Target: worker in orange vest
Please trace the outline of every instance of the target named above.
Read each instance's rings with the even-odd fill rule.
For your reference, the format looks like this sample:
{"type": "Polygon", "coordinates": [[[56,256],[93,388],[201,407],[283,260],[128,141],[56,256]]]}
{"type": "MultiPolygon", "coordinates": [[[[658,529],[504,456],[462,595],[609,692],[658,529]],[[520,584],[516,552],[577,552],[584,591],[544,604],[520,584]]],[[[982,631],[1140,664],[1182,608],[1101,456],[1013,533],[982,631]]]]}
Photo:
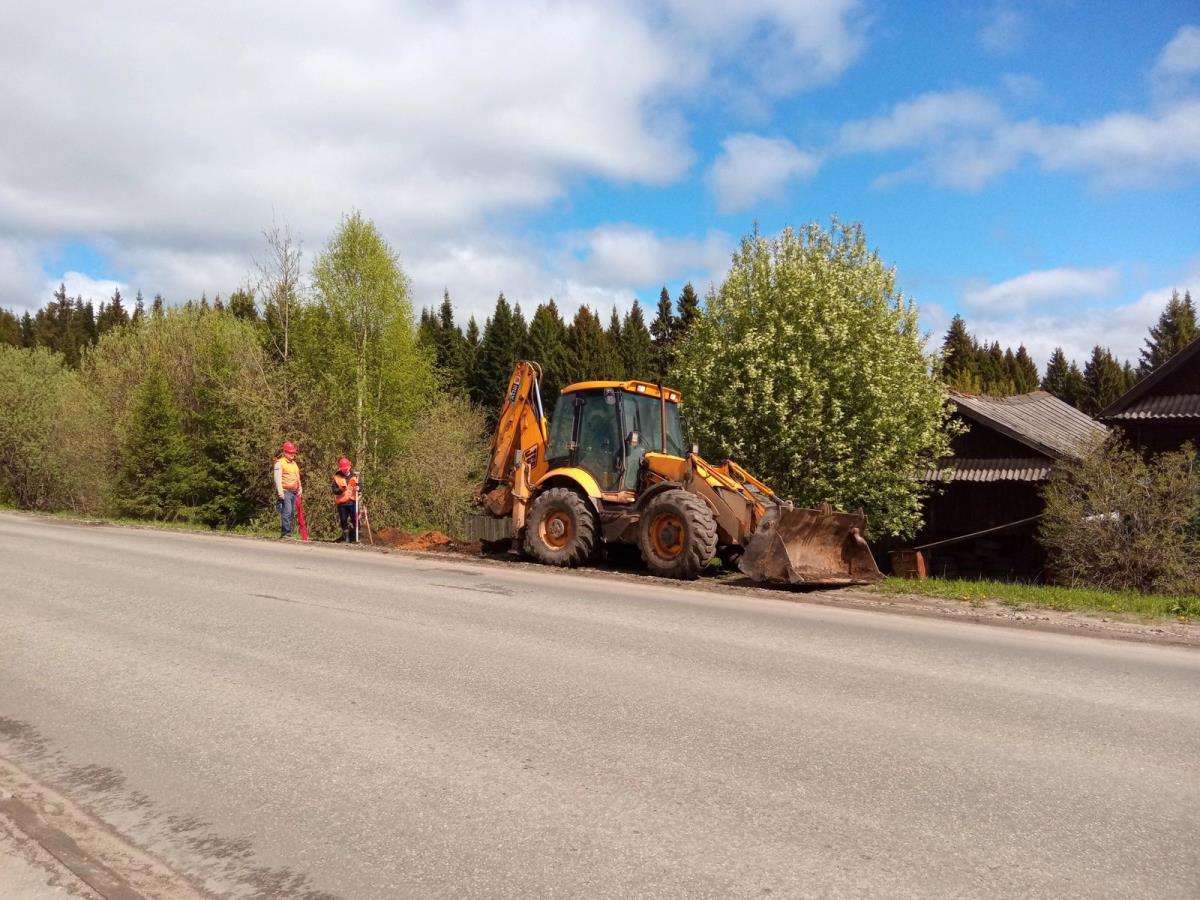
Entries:
{"type": "Polygon", "coordinates": [[[332,489],[339,520],[339,525],[342,532],[341,542],[357,542],[357,514],[359,479],[358,473],[353,471],[351,461],[347,458],[341,458],[338,462],[338,466],[332,478],[332,489]]]}
{"type": "Polygon", "coordinates": [[[280,457],[275,460],[273,468],[273,476],[278,508],[281,521],[281,531],[280,538],[288,538],[291,534],[293,521],[296,514],[297,498],[302,495],[300,468],[296,460],[297,447],[290,440],[282,444],[280,457]]]}

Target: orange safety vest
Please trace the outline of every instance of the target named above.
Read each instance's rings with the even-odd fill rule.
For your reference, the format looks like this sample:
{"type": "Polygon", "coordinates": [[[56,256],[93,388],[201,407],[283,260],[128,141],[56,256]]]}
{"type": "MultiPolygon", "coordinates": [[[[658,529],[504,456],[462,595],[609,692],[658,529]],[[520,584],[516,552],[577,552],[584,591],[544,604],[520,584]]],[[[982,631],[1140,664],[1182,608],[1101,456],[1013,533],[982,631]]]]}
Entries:
{"type": "Polygon", "coordinates": [[[333,485],[336,504],[342,504],[355,502],[356,498],[358,479],[355,477],[346,477],[339,471],[333,475],[333,485]]]}
{"type": "Polygon", "coordinates": [[[298,491],[300,488],[300,468],[297,462],[290,460],[282,456],[275,461],[280,465],[281,479],[281,486],[284,491],[298,491]]]}

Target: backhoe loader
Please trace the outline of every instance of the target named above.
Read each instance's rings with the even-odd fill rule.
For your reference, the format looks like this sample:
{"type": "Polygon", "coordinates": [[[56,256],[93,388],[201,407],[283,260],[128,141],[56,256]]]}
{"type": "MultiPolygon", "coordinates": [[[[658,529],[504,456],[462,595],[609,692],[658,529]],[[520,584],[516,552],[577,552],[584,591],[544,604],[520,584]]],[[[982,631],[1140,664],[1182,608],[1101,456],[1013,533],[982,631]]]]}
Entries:
{"type": "Polygon", "coordinates": [[[693,580],[718,556],[756,581],[801,585],[840,585],[868,583],[882,578],[864,537],[867,518],[861,513],[795,508],[732,460],[713,466],[685,443],[679,390],[640,380],[581,382],[564,387],[548,423],[540,392],[541,368],[534,362],[520,361],[510,377],[491,444],[488,471],[474,498],[480,513],[468,517],[468,532],[486,545],[511,541],[523,553],[549,565],[576,567],[590,559],[601,544],[635,544],[648,570],[659,576],[693,580]]]}

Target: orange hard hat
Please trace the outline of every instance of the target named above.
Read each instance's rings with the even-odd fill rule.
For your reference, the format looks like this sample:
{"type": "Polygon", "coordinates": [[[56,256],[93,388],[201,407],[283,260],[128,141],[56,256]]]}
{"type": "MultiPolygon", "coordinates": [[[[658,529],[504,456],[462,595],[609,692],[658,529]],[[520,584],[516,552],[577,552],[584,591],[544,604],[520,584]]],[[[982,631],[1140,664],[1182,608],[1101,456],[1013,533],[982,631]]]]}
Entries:
{"type": "Polygon", "coordinates": [[[347,458],[342,457],[338,462],[338,469],[343,473],[348,473],[351,469],[351,461],[347,458]]]}
{"type": "Polygon", "coordinates": [[[285,441],[282,446],[282,452],[286,454],[295,454],[297,451],[296,445],[290,441],[285,441]]]}

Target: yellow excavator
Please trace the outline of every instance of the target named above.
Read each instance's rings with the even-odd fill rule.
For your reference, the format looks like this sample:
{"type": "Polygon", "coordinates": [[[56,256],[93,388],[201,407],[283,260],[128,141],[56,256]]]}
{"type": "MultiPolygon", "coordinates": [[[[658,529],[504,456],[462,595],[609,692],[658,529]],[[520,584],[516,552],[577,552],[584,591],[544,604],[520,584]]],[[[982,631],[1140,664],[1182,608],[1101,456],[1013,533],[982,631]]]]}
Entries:
{"type": "Polygon", "coordinates": [[[865,539],[866,519],[861,510],[854,513],[839,512],[826,505],[817,509],[796,508],[732,460],[713,466],[686,444],[678,390],[639,380],[581,382],[564,387],[548,423],[540,392],[541,369],[534,361],[517,363],[507,386],[491,446],[488,471],[474,498],[480,512],[468,517],[467,531],[486,546],[511,542],[524,553],[546,564],[573,567],[589,561],[602,543],[636,545],[648,570],[659,576],[693,580],[718,556],[756,581],[798,585],[841,585],[869,583],[882,578],[865,539]]]}

